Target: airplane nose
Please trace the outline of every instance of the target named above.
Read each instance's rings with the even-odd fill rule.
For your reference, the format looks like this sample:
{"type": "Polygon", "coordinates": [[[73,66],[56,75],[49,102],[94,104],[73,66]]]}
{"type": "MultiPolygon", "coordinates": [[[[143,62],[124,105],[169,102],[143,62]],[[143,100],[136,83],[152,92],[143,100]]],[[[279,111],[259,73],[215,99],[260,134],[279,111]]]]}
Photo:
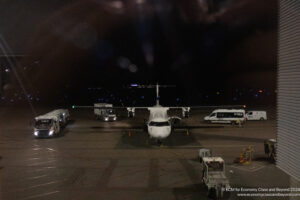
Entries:
{"type": "Polygon", "coordinates": [[[169,136],[171,132],[171,128],[169,127],[149,127],[148,130],[149,135],[154,138],[158,138],[161,139],[165,138],[169,136]]]}

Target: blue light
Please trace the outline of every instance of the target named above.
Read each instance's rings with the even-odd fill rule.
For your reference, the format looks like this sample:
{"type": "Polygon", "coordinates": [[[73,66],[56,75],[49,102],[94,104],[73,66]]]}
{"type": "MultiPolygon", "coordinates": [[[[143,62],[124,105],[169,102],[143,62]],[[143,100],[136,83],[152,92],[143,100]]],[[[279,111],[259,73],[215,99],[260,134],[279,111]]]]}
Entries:
{"type": "Polygon", "coordinates": [[[141,95],[141,99],[144,99],[146,97],[142,96],[141,95]]]}
{"type": "Polygon", "coordinates": [[[178,98],[176,98],[177,103],[179,101],[181,100],[178,98]]]}
{"type": "Polygon", "coordinates": [[[131,87],[138,87],[138,84],[131,84],[131,87]]]}

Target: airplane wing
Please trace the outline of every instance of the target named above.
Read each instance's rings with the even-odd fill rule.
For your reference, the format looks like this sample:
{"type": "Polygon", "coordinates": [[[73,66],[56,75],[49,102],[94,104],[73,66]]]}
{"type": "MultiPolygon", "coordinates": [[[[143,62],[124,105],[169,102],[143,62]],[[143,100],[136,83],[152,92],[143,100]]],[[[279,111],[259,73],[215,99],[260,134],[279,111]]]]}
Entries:
{"type": "MultiPolygon", "coordinates": [[[[189,117],[189,113],[191,109],[196,109],[215,108],[215,109],[220,108],[232,108],[230,109],[239,108],[246,108],[246,105],[214,105],[210,106],[180,106],[172,107],[174,106],[168,107],[169,106],[164,106],[164,108],[182,110],[182,115],[184,118],[188,118],[189,117]]],[[[111,107],[97,106],[79,106],[73,105],[72,107],[73,109],[78,108],[97,109],[108,109],[106,110],[113,109],[126,109],[128,112],[128,117],[134,117],[136,108],[137,109],[146,109],[153,108],[153,106],[148,107],[132,106],[115,106],[111,107]]]]}
{"type": "Polygon", "coordinates": [[[181,109],[185,108],[194,109],[212,108],[244,108],[247,106],[245,105],[213,105],[209,106],[185,106],[171,107],[165,106],[171,109],[181,109]]]}
{"type": "Polygon", "coordinates": [[[189,113],[191,109],[194,110],[209,108],[213,109],[222,108],[232,109],[237,108],[246,108],[246,105],[216,105],[218,106],[213,105],[211,106],[189,106],[173,107],[167,107],[170,109],[176,109],[180,110],[181,108],[182,112],[182,115],[184,118],[188,118],[189,117],[189,113]]]}
{"type": "Polygon", "coordinates": [[[129,119],[130,118],[133,118],[135,115],[135,110],[138,109],[147,109],[152,107],[147,107],[131,106],[115,106],[111,107],[99,106],[79,106],[73,105],[72,108],[73,109],[81,108],[86,109],[101,109],[105,110],[118,109],[122,109],[127,110],[128,114],[129,119]]]}
{"type": "Polygon", "coordinates": [[[72,109],[81,108],[85,108],[89,109],[87,108],[94,109],[94,108],[101,109],[126,109],[130,108],[141,109],[147,109],[151,107],[147,107],[131,106],[116,106],[110,107],[94,106],[80,106],[74,105],[73,104],[72,109]]]}

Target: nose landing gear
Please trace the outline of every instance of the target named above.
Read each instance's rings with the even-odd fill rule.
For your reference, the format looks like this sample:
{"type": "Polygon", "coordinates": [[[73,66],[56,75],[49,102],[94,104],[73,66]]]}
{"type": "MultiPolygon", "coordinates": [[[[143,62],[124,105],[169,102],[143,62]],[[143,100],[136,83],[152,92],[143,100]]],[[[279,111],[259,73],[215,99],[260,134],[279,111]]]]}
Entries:
{"type": "Polygon", "coordinates": [[[158,139],[157,140],[157,145],[160,146],[162,145],[162,141],[158,139]]]}

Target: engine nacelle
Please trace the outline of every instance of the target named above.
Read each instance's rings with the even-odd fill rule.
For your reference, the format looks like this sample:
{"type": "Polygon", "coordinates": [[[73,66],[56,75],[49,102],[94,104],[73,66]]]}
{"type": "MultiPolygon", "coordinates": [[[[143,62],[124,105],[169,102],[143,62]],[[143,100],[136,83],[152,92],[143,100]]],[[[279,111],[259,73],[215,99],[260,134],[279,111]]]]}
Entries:
{"type": "Polygon", "coordinates": [[[133,118],[135,115],[135,108],[129,107],[127,109],[128,113],[128,117],[131,118],[133,118]]]}
{"type": "Polygon", "coordinates": [[[184,118],[188,118],[189,117],[190,107],[183,107],[182,110],[182,115],[184,118]]]}

